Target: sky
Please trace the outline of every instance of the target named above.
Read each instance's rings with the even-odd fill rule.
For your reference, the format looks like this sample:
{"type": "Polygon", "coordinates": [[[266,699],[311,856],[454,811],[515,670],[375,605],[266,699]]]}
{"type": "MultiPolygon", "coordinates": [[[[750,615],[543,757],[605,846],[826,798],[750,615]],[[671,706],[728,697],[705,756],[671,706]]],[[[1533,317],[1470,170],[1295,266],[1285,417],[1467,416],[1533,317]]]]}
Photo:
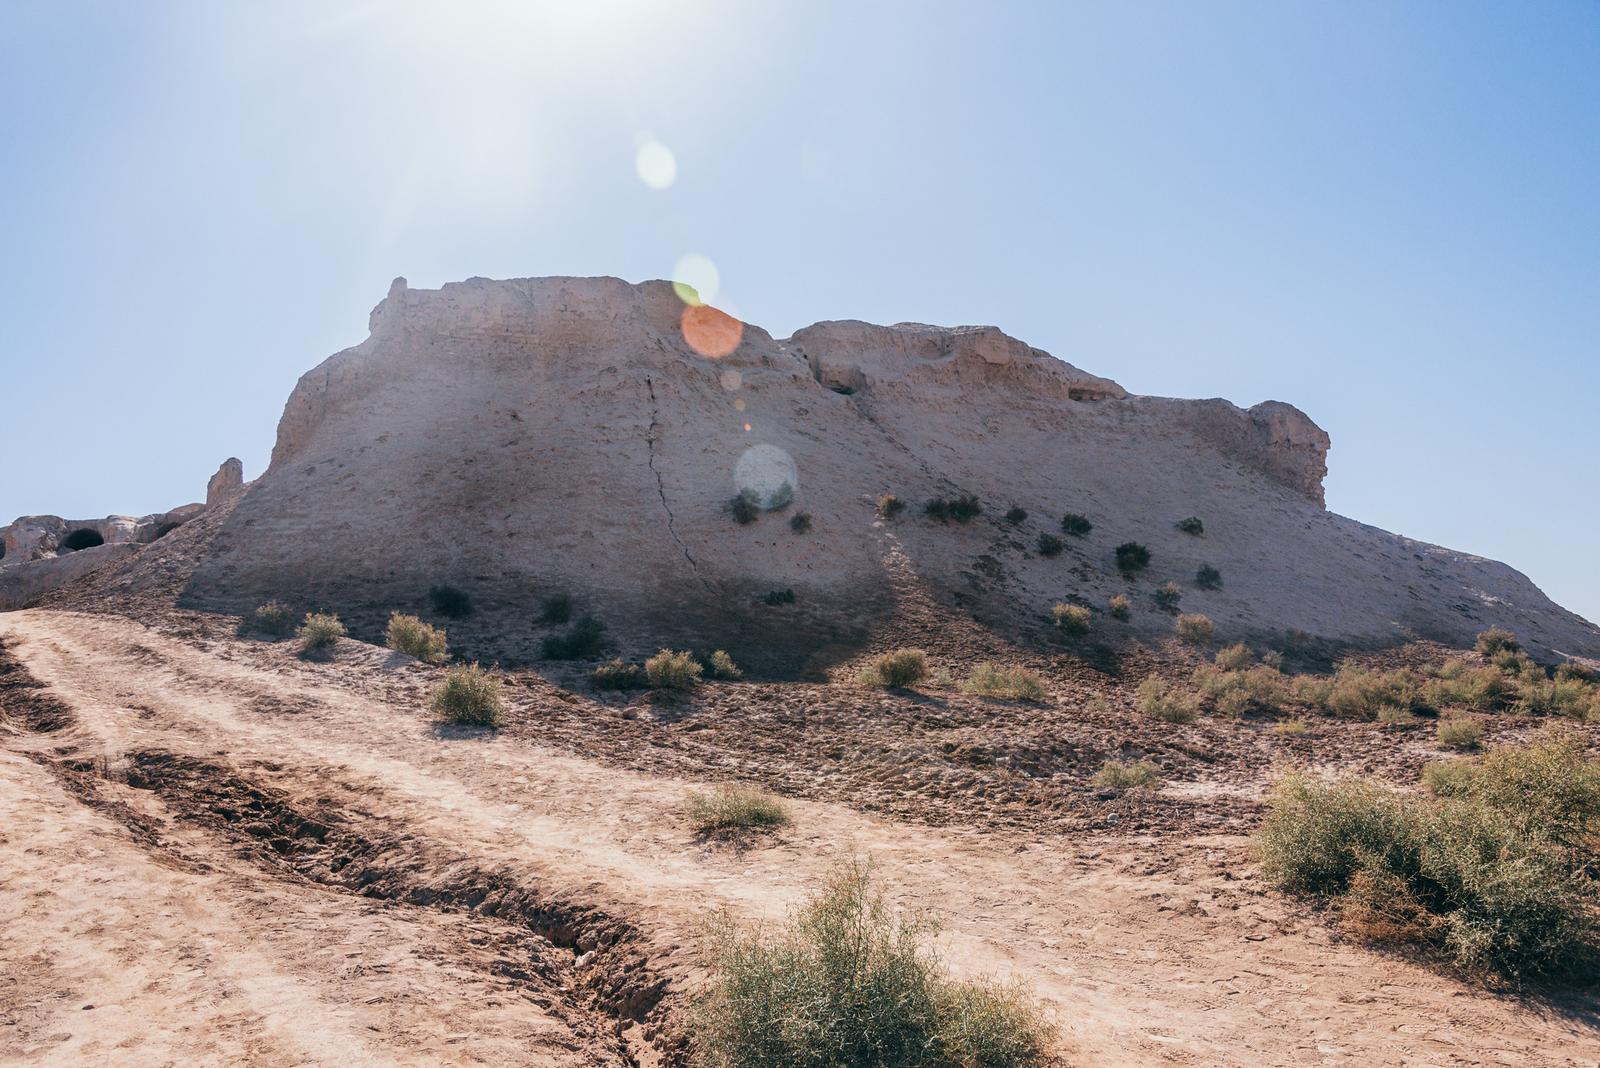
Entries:
{"type": "Polygon", "coordinates": [[[1600,621],[1600,443],[1600,2],[1341,2],[897,3],[598,0],[539,2],[9,3],[0,19],[0,524],[19,514],[147,514],[200,498],[220,460],[237,454],[252,478],[266,466],[282,406],[299,374],[366,336],[367,314],[397,275],[422,288],[472,276],[615,275],[635,281],[668,276],[691,253],[716,265],[719,303],[780,337],[821,318],[992,325],[1140,394],[1294,402],[1332,434],[1328,507],[1390,531],[1510,562],[1565,606],[1600,621]]]}

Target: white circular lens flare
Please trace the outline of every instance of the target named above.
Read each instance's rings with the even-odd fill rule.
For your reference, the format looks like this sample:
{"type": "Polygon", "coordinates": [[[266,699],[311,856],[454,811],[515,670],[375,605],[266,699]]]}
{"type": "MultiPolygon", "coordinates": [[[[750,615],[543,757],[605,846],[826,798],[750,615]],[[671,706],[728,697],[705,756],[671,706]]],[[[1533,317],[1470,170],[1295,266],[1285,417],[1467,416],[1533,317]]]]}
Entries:
{"type": "Polygon", "coordinates": [[[742,386],[742,376],[740,372],[730,368],[721,372],[719,379],[722,388],[729,392],[737,392],[742,386]]]}
{"type": "Polygon", "coordinates": [[[646,140],[639,147],[636,154],[636,170],[640,179],[648,187],[655,190],[664,190],[670,188],[675,182],[677,167],[675,157],[669,148],[655,140],[646,140]]]}
{"type": "Polygon", "coordinates": [[[671,277],[676,293],[687,304],[695,305],[711,303],[716,299],[720,286],[720,277],[717,268],[709,258],[699,253],[688,253],[680,258],[674,266],[671,277]]]}
{"type": "Polygon", "coordinates": [[[786,451],[774,445],[764,443],[752,446],[741,455],[734,468],[734,483],[739,494],[747,497],[764,509],[780,508],[792,501],[799,487],[798,473],[794,460],[786,451]]]}

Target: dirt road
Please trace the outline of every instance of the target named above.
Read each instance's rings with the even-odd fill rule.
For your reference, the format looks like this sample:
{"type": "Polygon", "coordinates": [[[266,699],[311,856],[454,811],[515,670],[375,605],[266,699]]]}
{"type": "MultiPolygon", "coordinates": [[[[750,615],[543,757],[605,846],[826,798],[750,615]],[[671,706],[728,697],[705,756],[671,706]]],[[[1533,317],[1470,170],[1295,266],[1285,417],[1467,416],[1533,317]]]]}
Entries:
{"type": "MultiPolygon", "coordinates": [[[[702,978],[696,950],[699,921],[719,907],[751,920],[776,920],[841,856],[870,855],[899,903],[931,911],[944,922],[941,949],[957,971],[1022,977],[1047,1001],[1073,1064],[1600,1065],[1600,1031],[1591,1012],[1536,1006],[1470,989],[1425,966],[1341,942],[1298,906],[1264,892],[1252,878],[1242,838],[1019,837],[901,824],[833,804],[796,801],[794,828],[745,852],[695,840],[678,811],[693,782],[632,771],[529,743],[526,732],[447,731],[430,722],[423,703],[435,669],[348,641],[328,663],[300,660],[286,644],[177,637],[113,616],[37,611],[0,615],[0,641],[44,690],[0,690],[7,728],[0,728],[0,1062],[23,1064],[620,1064],[670,1059],[681,1004],[702,978]]],[[[536,722],[544,691],[516,690],[515,717],[536,722]]]]}

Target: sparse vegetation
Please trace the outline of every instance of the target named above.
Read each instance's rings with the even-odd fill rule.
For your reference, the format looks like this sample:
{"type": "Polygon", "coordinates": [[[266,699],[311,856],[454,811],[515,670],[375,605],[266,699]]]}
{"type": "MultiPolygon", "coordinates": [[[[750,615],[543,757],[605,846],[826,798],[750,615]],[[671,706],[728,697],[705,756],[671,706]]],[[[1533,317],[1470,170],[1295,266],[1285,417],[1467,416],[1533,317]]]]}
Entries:
{"type": "Polygon", "coordinates": [[[639,665],[628,662],[619,657],[598,666],[591,674],[591,681],[595,688],[601,690],[620,691],[644,689],[648,684],[644,671],[639,665]]]}
{"type": "Polygon", "coordinates": [[[906,506],[904,501],[892,494],[886,494],[878,499],[876,511],[878,516],[883,519],[891,519],[902,512],[906,506]]]}
{"type": "Polygon", "coordinates": [[[705,677],[726,680],[736,680],[742,678],[742,671],[725,650],[718,649],[698,659],[705,677]]]}
{"type": "Polygon", "coordinates": [[[1094,785],[1101,788],[1122,791],[1134,789],[1151,789],[1160,785],[1161,779],[1160,768],[1152,762],[1143,760],[1130,762],[1107,759],[1092,779],[1094,785]]]}
{"type": "Polygon", "coordinates": [[[1203,565],[1196,571],[1195,583],[1198,588],[1209,590],[1221,589],[1223,583],[1220,571],[1210,565],[1203,565]]]}
{"type": "Polygon", "coordinates": [[[1005,666],[987,662],[981,662],[975,666],[962,688],[966,692],[979,695],[1000,697],[1031,702],[1039,702],[1045,700],[1046,692],[1042,679],[1038,675],[1019,666],[1005,666]]]}
{"type": "Polygon", "coordinates": [[[921,649],[900,648],[881,655],[868,664],[858,675],[858,681],[865,685],[894,688],[909,687],[927,677],[930,670],[926,655],[921,649]]]}
{"type": "Polygon", "coordinates": [[[501,680],[474,663],[454,666],[448,669],[445,676],[433,690],[430,703],[432,710],[443,720],[454,725],[469,726],[496,726],[503,711],[503,686],[501,680]]]}
{"type": "Polygon", "coordinates": [[[1052,617],[1056,627],[1065,633],[1073,635],[1082,635],[1090,630],[1091,613],[1087,607],[1065,603],[1058,603],[1052,607],[1052,617]]]}
{"type": "Polygon", "coordinates": [[[683,691],[691,689],[699,682],[703,672],[702,666],[690,652],[663,649],[645,661],[645,674],[650,686],[660,689],[683,691]]]}
{"type": "Polygon", "coordinates": [[[1037,550],[1042,557],[1051,558],[1059,555],[1064,550],[1064,542],[1060,537],[1046,532],[1041,532],[1037,538],[1037,550]]]}
{"type": "Polygon", "coordinates": [[[386,634],[387,646],[391,649],[425,662],[435,664],[443,662],[447,654],[447,637],[445,631],[431,626],[417,617],[396,612],[392,614],[388,622],[386,634]]]}
{"type": "Polygon", "coordinates": [[[973,495],[963,495],[952,499],[934,498],[926,502],[925,513],[930,517],[941,521],[952,520],[962,523],[967,523],[982,513],[981,502],[973,495]]]}
{"type": "Polygon", "coordinates": [[[1289,689],[1281,673],[1265,665],[1225,671],[1218,668],[1202,668],[1196,672],[1195,682],[1214,699],[1218,713],[1230,716],[1241,716],[1249,714],[1268,714],[1277,712],[1290,696],[1289,689]]]}
{"type": "Polygon", "coordinates": [[[1131,618],[1132,605],[1130,599],[1124,595],[1111,596],[1108,603],[1108,610],[1111,616],[1119,620],[1127,620],[1131,618]]]}
{"type": "Polygon", "coordinates": [[[1497,627],[1492,627],[1477,635],[1475,648],[1478,653],[1486,657],[1492,657],[1501,652],[1518,652],[1521,647],[1514,634],[1508,630],[1497,627]]]}
{"type": "Polygon", "coordinates": [[[1115,550],[1115,557],[1119,570],[1126,575],[1132,575],[1147,568],[1151,560],[1151,554],[1149,549],[1141,544],[1129,541],[1117,546],[1115,550]]]}
{"type": "Polygon", "coordinates": [[[58,553],[65,552],[74,552],[104,544],[104,537],[96,529],[84,527],[75,529],[69,532],[61,538],[58,544],[58,553]]]}
{"type": "Polygon", "coordinates": [[[1502,673],[1494,667],[1476,665],[1458,659],[1449,661],[1435,669],[1434,676],[1423,683],[1423,695],[1426,704],[1437,709],[1459,708],[1486,712],[1500,710],[1511,700],[1512,690],[1502,673]]]}
{"type": "Polygon", "coordinates": [[[763,603],[769,606],[775,606],[795,603],[796,595],[792,588],[785,588],[780,590],[771,590],[762,597],[763,603]]]}
{"type": "Polygon", "coordinates": [[[1495,751],[1482,758],[1430,766],[1427,780],[1436,797],[1406,796],[1366,781],[1327,784],[1303,775],[1290,775],[1276,787],[1258,841],[1265,875],[1282,889],[1337,901],[1345,925],[1376,941],[1421,943],[1436,948],[1468,971],[1511,980],[1594,980],[1600,952],[1600,911],[1584,852],[1572,846],[1600,832],[1600,770],[1571,743],[1550,741],[1495,751]]]}
{"type": "Polygon", "coordinates": [[[741,525],[748,525],[754,523],[759,517],[761,510],[756,494],[749,490],[744,490],[730,500],[728,505],[729,511],[736,522],[741,525]]]}
{"type": "Polygon", "coordinates": [[[1093,524],[1086,516],[1076,513],[1068,513],[1063,515],[1060,524],[1061,531],[1069,536],[1082,537],[1086,536],[1093,530],[1093,524]]]}
{"type": "Polygon", "coordinates": [[[329,650],[338,639],[347,633],[344,625],[336,614],[326,613],[311,613],[306,615],[297,632],[303,651],[308,653],[329,650]]]}
{"type": "Polygon", "coordinates": [[[1157,605],[1163,609],[1175,609],[1182,597],[1182,588],[1173,582],[1169,581],[1164,583],[1154,591],[1153,595],[1157,605]]]}
{"type": "Polygon", "coordinates": [[[251,615],[252,624],[256,629],[264,633],[277,636],[285,636],[295,631],[295,614],[287,605],[274,600],[257,607],[251,615]]]}
{"type": "Polygon", "coordinates": [[[1005,514],[1006,521],[1014,525],[1018,525],[1026,521],[1028,517],[1028,512],[1020,506],[1012,506],[1005,514]]]}
{"type": "Polygon", "coordinates": [[[1175,525],[1178,530],[1193,536],[1200,536],[1204,534],[1204,525],[1202,520],[1194,515],[1178,521],[1175,525]]]}
{"type": "Polygon", "coordinates": [[[473,608],[470,596],[464,591],[456,587],[447,585],[437,585],[430,588],[428,595],[431,608],[437,614],[451,619],[462,618],[470,614],[473,608]]]}
{"type": "Polygon", "coordinates": [[[789,525],[792,532],[798,534],[802,534],[810,531],[812,527],[812,518],[809,512],[797,512],[789,518],[789,525]]]}
{"type": "Polygon", "coordinates": [[[1215,665],[1223,671],[1238,671],[1247,667],[1255,660],[1251,649],[1243,643],[1238,643],[1219,650],[1214,658],[1215,665]]]}
{"type": "Polygon", "coordinates": [[[1196,694],[1178,689],[1157,676],[1150,676],[1140,686],[1138,692],[1139,709],[1145,714],[1168,723],[1189,723],[1198,716],[1200,702],[1196,694]]]}
{"type": "Polygon", "coordinates": [[[926,943],[938,930],[931,918],[893,911],[865,862],[849,862],[834,870],[824,887],[791,916],[778,932],[744,931],[725,918],[714,927],[711,960],[715,978],[690,1019],[700,1060],[711,1068],[923,1068],[1023,1068],[1045,1062],[1046,1029],[1040,1008],[1022,987],[957,981],[950,978],[926,943]]]}
{"type": "Polygon", "coordinates": [[[571,617],[573,603],[570,595],[563,593],[552,595],[544,599],[541,604],[540,622],[546,625],[559,625],[567,623],[571,617]]]}
{"type": "Polygon", "coordinates": [[[554,660],[575,660],[586,659],[598,655],[605,645],[605,625],[594,616],[584,616],[577,619],[564,634],[547,636],[542,643],[542,654],[544,658],[554,660]]]}
{"type": "Polygon", "coordinates": [[[1548,678],[1541,671],[1523,671],[1518,681],[1515,709],[1522,714],[1537,715],[1563,715],[1582,719],[1590,707],[1596,689],[1592,684],[1568,677],[1548,678]]]}
{"type": "Polygon", "coordinates": [[[1201,644],[1210,640],[1214,632],[1214,625],[1212,620],[1203,613],[1181,614],[1176,621],[1176,631],[1183,640],[1192,643],[1201,644]]]}
{"type": "Polygon", "coordinates": [[[1337,716],[1356,719],[1405,720],[1417,709],[1424,706],[1417,678],[1413,673],[1402,669],[1379,671],[1343,663],[1332,678],[1321,685],[1322,680],[1307,680],[1300,694],[1307,703],[1320,706],[1337,716]]]}
{"type": "Polygon", "coordinates": [[[1484,732],[1482,724],[1477,720],[1469,718],[1456,718],[1442,721],[1438,724],[1436,737],[1440,745],[1457,750],[1475,750],[1481,743],[1484,732]]]}
{"type": "Polygon", "coordinates": [[[695,791],[688,795],[685,804],[685,812],[696,834],[706,835],[718,832],[770,829],[788,824],[791,818],[787,806],[771,795],[752,787],[737,785],[722,785],[709,792],[695,791]]]}
{"type": "Polygon", "coordinates": [[[1305,735],[1309,730],[1309,724],[1301,717],[1277,722],[1272,729],[1274,733],[1288,737],[1297,737],[1305,735]]]}

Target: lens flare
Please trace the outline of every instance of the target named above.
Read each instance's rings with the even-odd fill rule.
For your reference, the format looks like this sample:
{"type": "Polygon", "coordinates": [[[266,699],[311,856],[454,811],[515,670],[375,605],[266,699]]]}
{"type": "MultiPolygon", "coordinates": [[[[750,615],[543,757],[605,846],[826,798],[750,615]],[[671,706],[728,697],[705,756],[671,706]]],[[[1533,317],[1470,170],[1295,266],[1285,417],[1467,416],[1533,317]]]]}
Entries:
{"type": "Polygon", "coordinates": [[[720,287],[720,277],[717,268],[709,258],[699,253],[687,253],[676,262],[671,275],[674,289],[681,300],[687,305],[698,305],[715,301],[720,287]]]}
{"type": "Polygon", "coordinates": [[[798,471],[794,461],[786,451],[774,445],[763,443],[752,446],[741,455],[734,468],[734,480],[737,491],[752,498],[759,506],[769,509],[782,507],[790,503],[799,487],[798,471]]]}
{"type": "Polygon", "coordinates": [[[722,387],[729,392],[736,392],[742,385],[742,376],[739,371],[729,368],[721,372],[718,379],[722,387]]]}
{"type": "Polygon", "coordinates": [[[646,186],[655,190],[664,190],[670,188],[675,182],[677,167],[675,157],[668,147],[652,139],[646,139],[638,147],[635,161],[637,174],[646,186]]]}
{"type": "Polygon", "coordinates": [[[742,323],[736,318],[708,304],[686,304],[680,316],[680,327],[686,343],[698,354],[706,358],[719,359],[727,356],[736,350],[742,337],[742,323]]]}

